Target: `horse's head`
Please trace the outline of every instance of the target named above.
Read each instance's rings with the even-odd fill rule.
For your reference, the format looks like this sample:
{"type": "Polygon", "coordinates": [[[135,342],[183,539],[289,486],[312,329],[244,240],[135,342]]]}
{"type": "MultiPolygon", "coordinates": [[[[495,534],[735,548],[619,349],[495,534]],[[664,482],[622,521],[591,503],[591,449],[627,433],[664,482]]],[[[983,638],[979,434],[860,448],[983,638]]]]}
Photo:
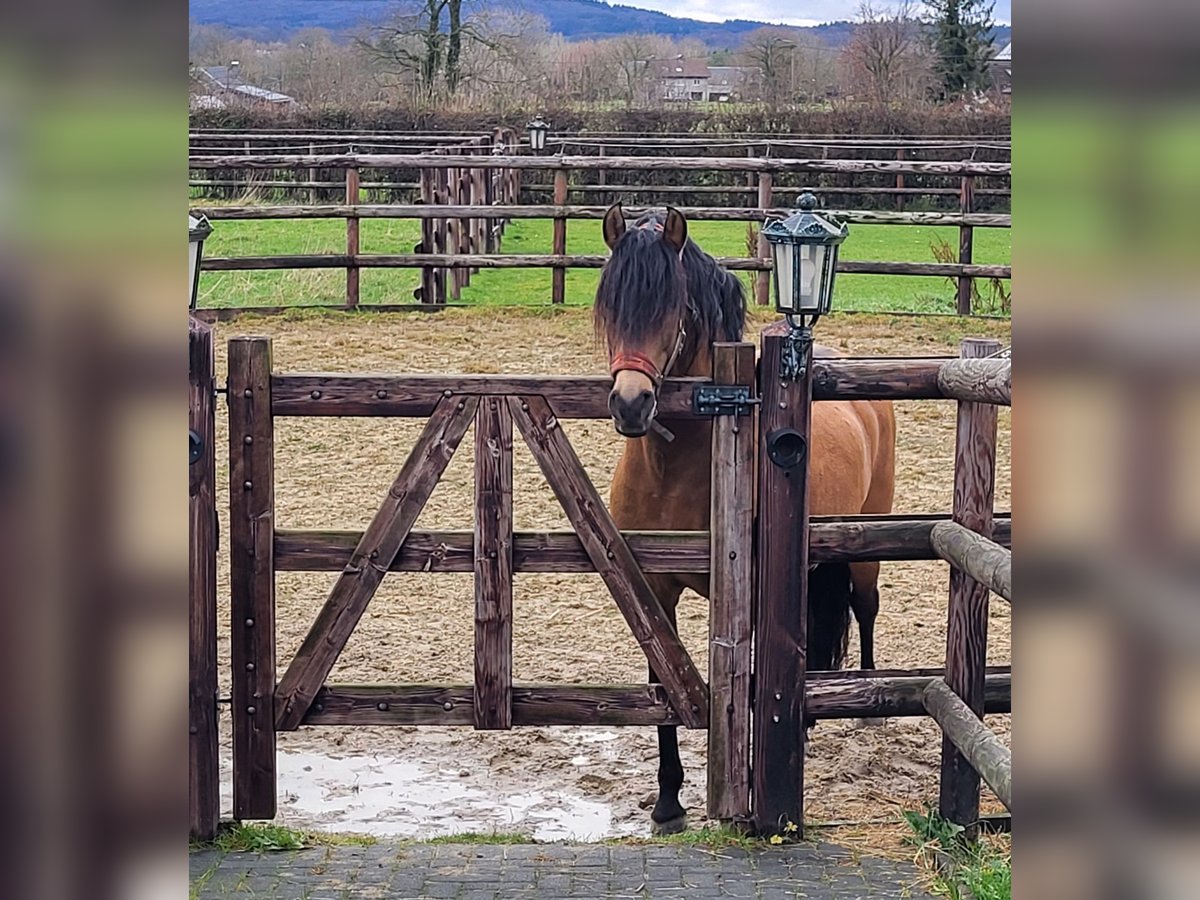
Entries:
{"type": "Polygon", "coordinates": [[[606,344],[614,381],[608,404],[617,432],[632,438],[646,434],[657,412],[657,391],[684,349],[689,321],[689,299],[682,257],[687,241],[687,222],[682,214],[670,207],[665,214],[647,213],[628,229],[619,203],[608,209],[603,221],[603,236],[612,254],[602,270],[594,308],[596,331],[606,344]]]}

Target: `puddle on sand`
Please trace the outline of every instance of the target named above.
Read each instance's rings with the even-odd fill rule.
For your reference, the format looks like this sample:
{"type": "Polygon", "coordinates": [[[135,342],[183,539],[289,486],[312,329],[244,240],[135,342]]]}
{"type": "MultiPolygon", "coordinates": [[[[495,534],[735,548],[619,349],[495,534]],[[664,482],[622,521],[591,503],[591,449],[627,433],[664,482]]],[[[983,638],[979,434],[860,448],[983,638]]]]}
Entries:
{"type": "Polygon", "coordinates": [[[540,840],[597,840],[636,833],[638,826],[614,821],[611,807],[552,788],[529,790],[482,780],[486,790],[478,781],[431,764],[423,765],[384,755],[336,757],[311,752],[279,750],[278,757],[278,822],[298,828],[370,834],[382,837],[426,838],[461,833],[519,832],[540,840]]]}

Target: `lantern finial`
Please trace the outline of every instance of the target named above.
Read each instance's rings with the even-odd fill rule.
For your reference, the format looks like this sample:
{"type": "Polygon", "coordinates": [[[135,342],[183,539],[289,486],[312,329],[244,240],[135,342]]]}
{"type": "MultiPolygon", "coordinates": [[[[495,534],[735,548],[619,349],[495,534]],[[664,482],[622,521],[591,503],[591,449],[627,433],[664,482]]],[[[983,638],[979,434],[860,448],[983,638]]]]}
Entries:
{"type": "Polygon", "coordinates": [[[811,212],[815,210],[817,205],[817,198],[813,193],[809,192],[802,193],[798,200],[798,208],[802,211],[807,212],[811,212]]]}

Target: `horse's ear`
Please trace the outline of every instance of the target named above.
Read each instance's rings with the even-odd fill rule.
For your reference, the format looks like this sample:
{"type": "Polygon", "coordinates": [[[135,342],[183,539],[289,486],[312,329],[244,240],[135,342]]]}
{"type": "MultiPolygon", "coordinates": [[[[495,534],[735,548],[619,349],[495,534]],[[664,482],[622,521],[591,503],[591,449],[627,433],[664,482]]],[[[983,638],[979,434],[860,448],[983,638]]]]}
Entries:
{"type": "Polygon", "coordinates": [[[663,239],[678,253],[682,253],[688,237],[688,230],[685,217],[675,207],[667,207],[667,215],[663,231],[663,239]]]}
{"type": "Polygon", "coordinates": [[[626,225],[621,204],[618,202],[609,207],[603,219],[603,236],[606,244],[612,251],[626,230],[626,225]]]}

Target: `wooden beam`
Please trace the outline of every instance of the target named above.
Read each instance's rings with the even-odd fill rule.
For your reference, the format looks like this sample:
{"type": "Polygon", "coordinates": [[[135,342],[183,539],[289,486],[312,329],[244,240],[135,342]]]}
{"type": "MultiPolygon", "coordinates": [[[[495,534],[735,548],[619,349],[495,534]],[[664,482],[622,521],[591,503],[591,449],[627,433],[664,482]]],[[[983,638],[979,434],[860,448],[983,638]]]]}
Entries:
{"type": "Polygon", "coordinates": [[[479,403],[475,426],[475,524],[474,533],[475,625],[474,660],[475,666],[474,723],[479,729],[507,729],[512,727],[513,513],[512,420],[505,397],[489,397],[479,403]]]}
{"type": "MultiPolygon", "coordinates": [[[[754,472],[755,438],[753,417],[723,416],[714,418],[712,430],[712,470],[710,508],[711,554],[709,637],[709,673],[710,707],[708,745],[707,816],[715,820],[743,820],[750,814],[750,738],[751,716],[750,693],[752,640],[754,472]]],[[[756,392],[756,347],[750,343],[718,343],[713,346],[713,381],[718,384],[748,386],[752,395],[756,392]]]]}
{"type": "MultiPolygon", "coordinates": [[[[955,456],[953,518],[956,523],[985,536],[992,534],[997,426],[997,407],[990,404],[959,402],[958,409],[955,456]]],[[[953,566],[950,571],[947,636],[946,682],[977,716],[983,713],[988,620],[988,588],[953,566]]],[[[942,817],[967,828],[967,838],[973,838],[978,815],[979,775],[948,737],[943,739],[939,808],[942,817]]],[[[964,339],[961,352],[964,358],[987,358],[1001,349],[995,340],[964,339]]]]}
{"type": "MultiPolygon", "coordinates": [[[[567,247],[567,221],[565,217],[559,216],[553,220],[552,253],[558,256],[565,256],[567,247]]],[[[553,200],[556,205],[562,206],[566,204],[569,172],[565,169],[555,170],[553,182],[554,187],[553,200]]],[[[561,304],[565,302],[565,268],[557,267],[552,270],[552,303],[561,304]]]]}
{"type": "Polygon", "coordinates": [[[446,398],[436,408],[372,520],[275,691],[276,723],[280,730],[296,729],[337,659],[466,432],[476,413],[478,397],[446,398]]]}
{"type": "Polygon", "coordinates": [[[811,425],[812,365],[806,367],[806,375],[794,384],[780,379],[786,328],[779,324],[768,327],[762,334],[761,385],[763,401],[759,418],[758,440],[757,603],[754,650],[755,692],[754,704],[752,802],[755,831],[761,835],[782,833],[790,822],[802,830],[804,821],[803,783],[805,728],[805,656],[809,549],[808,508],[808,447],[811,425]],[[766,451],[777,433],[792,431],[796,462],[786,467],[768,460],[766,451]]]}
{"type": "Polygon", "coordinates": [[[508,397],[515,422],[575,529],[587,554],[606,584],[651,665],[658,674],[682,721],[690,728],[702,727],[708,721],[709,691],[625,541],[562,430],[548,403],[541,396],[508,397]]]}
{"type": "Polygon", "coordinates": [[[989,403],[1011,406],[1011,359],[961,359],[948,361],[940,367],[937,377],[938,386],[943,395],[959,400],[989,403]]]}
{"type": "Polygon", "coordinates": [[[938,556],[1011,603],[1011,579],[1011,552],[998,544],[954,522],[944,522],[934,526],[931,531],[931,546],[938,556]]]}
{"type": "MultiPolygon", "coordinates": [[[[810,677],[806,692],[806,708],[809,716],[816,719],[883,718],[923,716],[927,714],[923,699],[925,689],[933,682],[941,682],[942,675],[898,675],[858,677],[838,672],[823,678],[810,677]]],[[[988,673],[985,678],[985,712],[990,714],[1011,713],[1011,673],[988,673]]]]}
{"type": "Polygon", "coordinates": [[[200,456],[189,464],[189,840],[208,841],[215,837],[219,816],[220,779],[219,774],[217,699],[218,682],[217,641],[217,536],[218,522],[216,506],[214,376],[213,329],[189,317],[189,429],[199,437],[200,456]]]}
{"type": "Polygon", "coordinates": [[[236,819],[272,819],[276,811],[276,732],[272,700],[275,681],[275,607],[273,553],[274,505],[274,432],[271,397],[272,344],[269,337],[243,337],[229,340],[227,395],[229,430],[231,667],[232,671],[231,705],[233,736],[233,812],[236,819]]]}
{"type": "Polygon", "coordinates": [[[923,699],[926,709],[942,729],[944,734],[988,785],[1008,810],[1012,811],[1011,752],[1001,742],[997,736],[985,726],[975,712],[942,681],[934,679],[924,690],[923,699]]]}
{"type": "MultiPolygon", "coordinates": [[[[952,176],[975,175],[1006,177],[1012,172],[1010,163],[896,161],[892,160],[854,160],[765,158],[594,156],[480,156],[472,158],[472,164],[485,169],[541,170],[550,171],[586,169],[603,169],[627,171],[714,171],[792,173],[893,174],[898,173],[952,176]]],[[[445,169],[454,165],[448,156],[433,154],[319,154],[315,156],[291,154],[259,154],[255,155],[189,156],[188,169],[281,169],[320,168],[341,169],[353,166],[362,169],[445,169]]]]}
{"type": "MultiPolygon", "coordinates": [[[[946,516],[887,516],[846,517],[845,521],[813,516],[810,526],[810,562],[930,560],[939,558],[930,545],[930,535],[937,522],[948,521],[946,516]]],[[[708,532],[659,532],[623,531],[623,535],[644,573],[705,573],[710,571],[710,546],[708,532]]],[[[341,571],[349,561],[363,533],[355,531],[277,530],[275,537],[275,566],[277,571],[341,571]]],[[[411,531],[389,570],[396,572],[474,572],[473,532],[464,531],[411,531]]],[[[574,531],[545,532],[516,532],[513,537],[513,571],[520,573],[584,573],[596,570],[574,531]]],[[[1003,547],[1011,542],[1011,518],[1003,515],[996,518],[993,535],[1003,547]]]]}

